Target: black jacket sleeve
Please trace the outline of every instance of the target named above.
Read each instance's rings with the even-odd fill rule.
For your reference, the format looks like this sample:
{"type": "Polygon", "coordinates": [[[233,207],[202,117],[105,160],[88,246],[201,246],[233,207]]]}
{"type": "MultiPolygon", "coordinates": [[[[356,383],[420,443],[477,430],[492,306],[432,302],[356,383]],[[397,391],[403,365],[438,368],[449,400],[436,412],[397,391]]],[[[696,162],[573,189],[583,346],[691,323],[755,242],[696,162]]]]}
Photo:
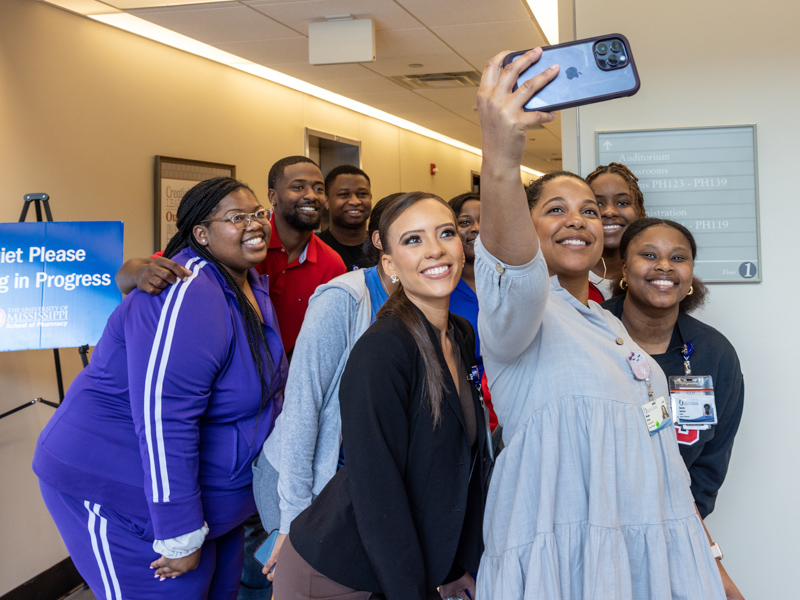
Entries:
{"type": "Polygon", "coordinates": [[[688,468],[691,479],[691,490],[701,518],[705,519],[714,509],[717,494],[726,476],[732,451],[734,439],[739,427],[743,412],[744,392],[744,383],[738,360],[734,352],[732,356],[726,352],[721,358],[718,370],[718,381],[715,381],[715,400],[720,421],[714,427],[714,436],[704,444],[701,453],[688,468]]]}

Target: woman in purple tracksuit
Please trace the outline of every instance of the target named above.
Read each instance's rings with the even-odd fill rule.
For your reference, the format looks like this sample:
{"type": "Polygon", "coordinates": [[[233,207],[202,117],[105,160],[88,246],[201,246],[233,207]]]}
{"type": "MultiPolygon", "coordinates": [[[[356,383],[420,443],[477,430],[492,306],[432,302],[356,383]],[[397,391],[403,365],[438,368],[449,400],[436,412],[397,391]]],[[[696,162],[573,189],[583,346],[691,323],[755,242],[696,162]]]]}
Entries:
{"type": "Polygon", "coordinates": [[[98,598],[118,599],[193,598],[235,598],[241,571],[244,520],[256,511],[251,486],[251,464],[267,437],[282,406],[287,364],[267,286],[252,268],[265,258],[270,235],[269,216],[248,187],[232,178],[216,178],[199,183],[185,195],[178,210],[177,232],[164,254],[190,270],[191,275],[156,297],[134,290],[113,313],[94,352],[91,365],[76,377],[63,403],[40,436],[33,464],[46,504],[77,567],[98,598]]]}

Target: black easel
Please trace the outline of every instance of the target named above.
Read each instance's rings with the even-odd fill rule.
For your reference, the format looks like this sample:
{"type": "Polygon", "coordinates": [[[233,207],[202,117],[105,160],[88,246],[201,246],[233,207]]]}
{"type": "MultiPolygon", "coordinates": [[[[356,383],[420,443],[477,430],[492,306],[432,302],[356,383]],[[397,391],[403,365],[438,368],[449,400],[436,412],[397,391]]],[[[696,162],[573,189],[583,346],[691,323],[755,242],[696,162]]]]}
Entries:
{"type": "MultiPolygon", "coordinates": [[[[43,204],[47,222],[54,222],[49,204],[49,195],[45,193],[36,193],[24,195],[24,202],[19,222],[25,222],[30,205],[34,203],[36,212],[37,222],[42,222],[42,206],[43,204]]],[[[41,398],[36,398],[20,406],[0,415],[0,420],[27,407],[40,403],[56,408],[60,405],[64,398],[64,390],[62,373],[59,350],[53,348],[55,366],[59,397],[59,403],[57,404],[41,398]]],[[[84,368],[88,365],[88,359],[87,355],[89,347],[87,344],[78,349],[84,368]]]]}

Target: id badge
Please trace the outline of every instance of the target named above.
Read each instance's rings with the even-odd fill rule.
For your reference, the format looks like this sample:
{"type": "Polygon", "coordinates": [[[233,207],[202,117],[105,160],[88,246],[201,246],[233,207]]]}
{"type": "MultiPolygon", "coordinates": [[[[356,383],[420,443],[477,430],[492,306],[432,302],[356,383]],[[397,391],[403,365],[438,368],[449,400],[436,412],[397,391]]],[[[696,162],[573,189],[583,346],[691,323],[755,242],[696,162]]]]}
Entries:
{"type": "Polygon", "coordinates": [[[707,429],[718,422],[718,417],[716,409],[712,376],[686,375],[682,376],[669,376],[671,402],[675,423],[685,429],[707,429]]]}
{"type": "Polygon", "coordinates": [[[649,432],[652,435],[664,428],[672,425],[673,421],[669,413],[666,400],[662,396],[641,406],[649,432]]]}

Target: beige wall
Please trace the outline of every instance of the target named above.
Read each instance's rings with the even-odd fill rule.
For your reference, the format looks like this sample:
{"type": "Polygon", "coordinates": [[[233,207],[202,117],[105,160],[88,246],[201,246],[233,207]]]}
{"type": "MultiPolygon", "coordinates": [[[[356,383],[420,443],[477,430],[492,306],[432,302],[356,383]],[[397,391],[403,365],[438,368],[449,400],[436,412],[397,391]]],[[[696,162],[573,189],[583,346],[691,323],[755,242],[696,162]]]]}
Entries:
{"type": "MultiPolygon", "coordinates": [[[[283,156],[303,153],[305,126],[362,141],[363,168],[370,174],[376,199],[396,191],[427,190],[448,198],[469,189],[470,171],[480,169],[479,157],[251,76],[31,0],[1,0],[0,5],[0,171],[4,198],[0,204],[0,222],[18,220],[24,193],[49,192],[56,220],[124,220],[126,257],[150,254],[153,242],[153,156],[162,155],[235,164],[238,176],[251,184],[258,196],[266,202],[268,166],[283,156]],[[437,163],[440,173],[430,176],[429,163],[437,163]]],[[[36,439],[53,410],[40,404],[0,421],[0,596],[68,555],[43,505],[30,466],[36,439]]],[[[0,413],[38,396],[57,399],[52,351],[0,353],[0,413]]],[[[76,350],[62,350],[66,385],[81,368],[76,350]]]]}
{"type": "MultiPolygon", "coordinates": [[[[638,0],[575,0],[578,38],[620,32],[630,40],[642,82],[641,91],[632,98],[580,108],[581,173],[586,176],[595,166],[595,130],[605,130],[757,123],[757,139],[763,283],[712,285],[709,304],[699,317],[719,329],[732,341],[740,357],[747,387],[744,418],[734,448],[730,471],[718,498],[717,509],[706,521],[712,535],[723,547],[727,569],[748,599],[797,597],[795,572],[800,523],[796,516],[800,491],[797,462],[800,452],[798,385],[798,340],[797,298],[800,292],[797,274],[797,169],[800,161],[797,101],[800,96],[795,31],[800,20],[800,4],[787,0],[727,0],[654,2],[638,0]]],[[[575,110],[563,114],[564,165],[566,169],[578,170],[575,110]]],[[[568,17],[574,1],[561,0],[562,17],[568,17]]],[[[571,19],[562,25],[562,40],[572,33],[571,19]]]]}

